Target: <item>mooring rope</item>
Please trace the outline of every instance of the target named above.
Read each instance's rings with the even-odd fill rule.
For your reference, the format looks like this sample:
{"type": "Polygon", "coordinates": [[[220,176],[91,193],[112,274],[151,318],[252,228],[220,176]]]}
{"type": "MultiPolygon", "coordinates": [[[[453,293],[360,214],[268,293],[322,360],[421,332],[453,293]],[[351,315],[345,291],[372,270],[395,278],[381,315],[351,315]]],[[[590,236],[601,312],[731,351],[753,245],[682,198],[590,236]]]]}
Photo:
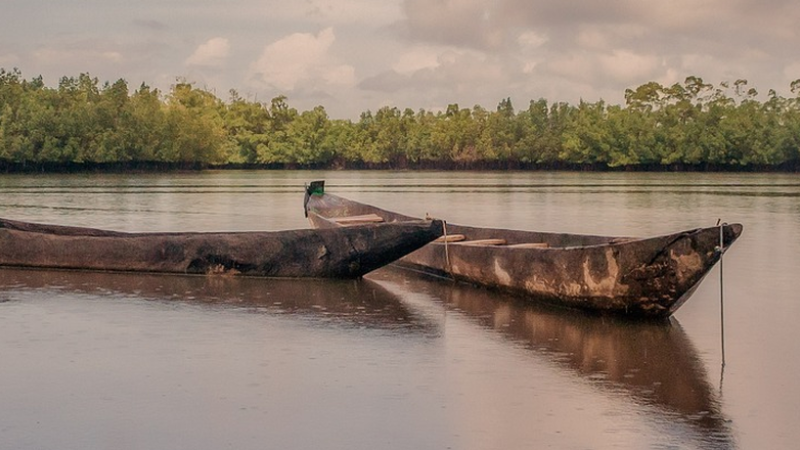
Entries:
{"type": "MultiPolygon", "coordinates": [[[[726,363],[725,356],[725,340],[724,317],[724,284],[723,255],[725,250],[724,243],[724,228],[728,223],[720,223],[722,219],[718,219],[717,224],[719,227],[719,247],[720,256],[719,260],[720,268],[720,322],[721,336],[722,368],[724,369],[726,363]]],[[[720,388],[722,383],[722,377],[721,375],[720,388]]]]}
{"type": "Polygon", "coordinates": [[[450,259],[449,255],[449,251],[447,229],[447,224],[446,220],[442,220],[443,226],[444,245],[445,249],[445,256],[447,269],[447,273],[453,278],[452,272],[452,268],[450,259]]]}
{"type": "MultiPolygon", "coordinates": [[[[454,279],[452,272],[452,268],[450,260],[448,243],[449,241],[447,231],[447,223],[445,219],[441,219],[443,228],[443,237],[445,253],[445,261],[446,267],[445,266],[446,273],[451,277],[449,278],[454,279]]],[[[435,220],[435,218],[426,213],[425,218],[428,220],[435,220]]]]}

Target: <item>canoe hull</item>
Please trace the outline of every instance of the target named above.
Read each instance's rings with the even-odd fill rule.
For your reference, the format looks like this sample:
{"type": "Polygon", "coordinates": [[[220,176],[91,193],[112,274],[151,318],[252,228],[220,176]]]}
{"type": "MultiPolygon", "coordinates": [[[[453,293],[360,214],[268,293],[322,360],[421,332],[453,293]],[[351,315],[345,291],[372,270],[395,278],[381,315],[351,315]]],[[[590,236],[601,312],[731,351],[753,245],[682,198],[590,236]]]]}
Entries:
{"type": "Polygon", "coordinates": [[[0,219],[0,266],[31,268],[196,274],[221,274],[272,277],[332,278],[356,278],[385,265],[430,242],[441,234],[442,223],[433,221],[418,221],[413,223],[379,224],[367,226],[325,230],[293,230],[269,232],[209,233],[126,233],[94,229],[29,223],[0,219]]]}
{"type": "MultiPolygon", "coordinates": [[[[719,250],[719,227],[686,231],[672,235],[615,244],[580,247],[531,249],[496,246],[483,246],[430,244],[399,260],[397,264],[410,268],[498,289],[521,292],[538,301],[591,311],[645,317],[666,317],[675,312],[688,298],[722,254],[719,250]]],[[[724,228],[729,244],[736,230],[732,226],[724,228]]]]}
{"type": "MultiPolygon", "coordinates": [[[[688,299],[702,280],[742,231],[742,225],[736,224],[683,231],[668,235],[646,238],[626,238],[482,228],[446,224],[446,235],[467,236],[472,242],[499,237],[509,245],[471,245],[467,242],[440,243],[434,242],[398,260],[396,264],[408,268],[492,288],[523,294],[532,301],[541,302],[599,313],[606,313],[642,318],[662,318],[670,316],[688,299]],[[530,248],[539,243],[545,248],[530,248]]],[[[329,218],[343,215],[376,214],[391,222],[409,220],[413,218],[348,200],[331,194],[315,194],[307,200],[307,213],[312,226],[323,228],[337,226],[329,218]]]]}

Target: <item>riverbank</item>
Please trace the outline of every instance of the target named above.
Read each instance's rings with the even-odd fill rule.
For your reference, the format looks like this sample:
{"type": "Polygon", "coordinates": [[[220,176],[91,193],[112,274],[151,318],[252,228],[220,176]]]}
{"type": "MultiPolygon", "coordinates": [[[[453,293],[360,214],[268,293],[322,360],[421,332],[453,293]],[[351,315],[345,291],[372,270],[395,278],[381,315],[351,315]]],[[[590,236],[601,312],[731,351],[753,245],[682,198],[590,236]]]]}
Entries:
{"type": "Polygon", "coordinates": [[[219,165],[191,162],[168,163],[164,162],[92,163],[9,163],[0,161],[0,173],[10,174],[15,173],[148,173],[193,172],[208,170],[371,170],[380,171],[403,170],[436,171],[553,171],[576,172],[678,172],[751,173],[800,173],[800,160],[776,165],[726,165],[705,163],[691,165],[687,164],[610,166],[606,164],[573,164],[561,163],[537,164],[514,161],[498,162],[435,162],[431,161],[396,163],[366,163],[298,164],[225,164],[219,165]]]}

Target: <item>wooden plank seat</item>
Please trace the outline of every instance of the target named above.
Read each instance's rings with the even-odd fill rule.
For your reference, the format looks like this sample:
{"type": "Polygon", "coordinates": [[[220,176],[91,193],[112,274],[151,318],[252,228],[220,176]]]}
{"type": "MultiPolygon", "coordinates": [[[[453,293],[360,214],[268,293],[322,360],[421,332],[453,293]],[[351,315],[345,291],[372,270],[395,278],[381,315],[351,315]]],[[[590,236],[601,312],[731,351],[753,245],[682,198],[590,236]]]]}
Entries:
{"type": "Polygon", "coordinates": [[[520,243],[516,244],[511,244],[507,246],[510,248],[520,248],[524,249],[545,248],[549,248],[549,244],[545,243],[520,243]]]}
{"type": "Polygon", "coordinates": [[[478,240],[466,240],[452,243],[455,245],[504,245],[508,242],[504,239],[480,239],[478,240]]]}
{"type": "Polygon", "coordinates": [[[507,244],[507,240],[500,238],[479,239],[471,240],[466,240],[466,237],[462,234],[451,234],[453,235],[442,236],[433,241],[440,243],[446,242],[461,245],[481,245],[506,246],[510,248],[549,248],[549,244],[541,242],[532,243],[527,243],[507,244]]]}
{"type": "Polygon", "coordinates": [[[438,243],[449,242],[447,243],[463,241],[467,238],[462,234],[450,234],[452,235],[442,236],[433,241],[436,242],[440,242],[438,243]]]}
{"type": "Polygon", "coordinates": [[[354,216],[349,216],[332,218],[331,220],[341,225],[353,225],[358,224],[377,223],[382,222],[385,220],[376,214],[371,214],[362,215],[354,216]]]}

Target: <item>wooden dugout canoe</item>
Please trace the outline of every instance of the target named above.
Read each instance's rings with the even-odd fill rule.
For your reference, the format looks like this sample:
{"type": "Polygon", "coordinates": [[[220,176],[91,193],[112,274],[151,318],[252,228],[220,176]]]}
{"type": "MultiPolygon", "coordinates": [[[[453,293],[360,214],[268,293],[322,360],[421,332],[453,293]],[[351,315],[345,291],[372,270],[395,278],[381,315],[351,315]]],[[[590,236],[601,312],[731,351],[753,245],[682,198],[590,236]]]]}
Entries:
{"type": "MultiPolygon", "coordinates": [[[[594,312],[615,314],[639,318],[662,318],[670,316],[688,299],[708,272],[743,231],[742,224],[736,224],[687,230],[667,235],[643,238],[628,238],[471,227],[447,223],[446,228],[447,243],[443,237],[397,261],[400,266],[493,288],[524,294],[532,300],[594,312]]],[[[306,214],[312,226],[319,228],[343,227],[359,219],[376,223],[394,223],[418,219],[325,193],[323,182],[314,182],[307,189],[305,204],[306,214]]]]}
{"type": "Polygon", "coordinates": [[[0,219],[0,267],[105,271],[204,274],[222,274],[269,277],[318,278],[357,278],[431,242],[442,234],[442,221],[416,221],[404,223],[379,223],[366,226],[324,230],[295,230],[264,232],[213,232],[131,233],[85,228],[40,224],[0,219]]]}

